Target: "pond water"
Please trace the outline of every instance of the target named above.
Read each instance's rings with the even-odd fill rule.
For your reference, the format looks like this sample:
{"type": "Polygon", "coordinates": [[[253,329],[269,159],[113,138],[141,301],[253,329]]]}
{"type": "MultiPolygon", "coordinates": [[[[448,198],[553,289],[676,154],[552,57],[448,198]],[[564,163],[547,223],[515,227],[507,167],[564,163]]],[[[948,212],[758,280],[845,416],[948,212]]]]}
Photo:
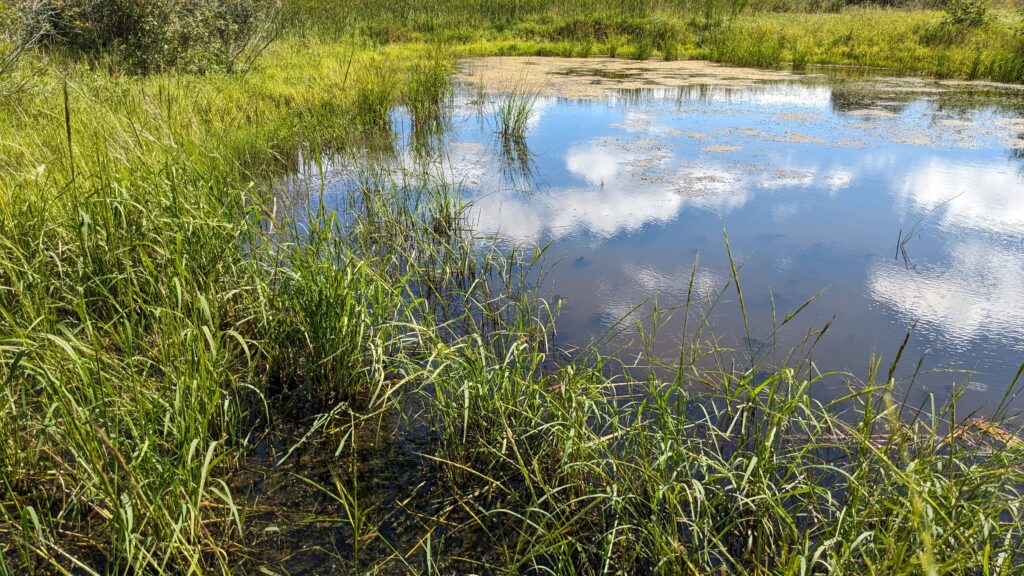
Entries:
{"type": "MultiPolygon", "coordinates": [[[[813,360],[821,370],[845,370],[864,378],[872,352],[892,358],[913,326],[900,376],[907,377],[923,354],[926,368],[907,396],[918,403],[930,392],[944,399],[954,383],[965,384],[963,410],[991,411],[998,405],[1024,358],[1024,92],[1015,88],[976,84],[758,72],[694,64],[505,59],[466,62],[449,124],[432,159],[436,172],[459,186],[472,205],[472,223],[480,234],[509,242],[549,245],[547,262],[554,263],[541,290],[548,299],[561,301],[558,343],[572,347],[605,336],[606,347],[628,352],[637,335],[623,316],[642,317],[655,297],[662,308],[684,303],[697,257],[695,284],[700,299],[722,292],[710,318],[724,345],[757,352],[771,339],[784,351],[831,322],[814,349],[813,360]],[[528,132],[523,142],[508,147],[497,137],[493,111],[507,89],[492,79],[509,77],[511,70],[522,70],[515,82],[537,93],[528,132]],[[733,277],[722,231],[727,231],[743,291],[749,338],[734,288],[722,290],[733,277]],[[773,336],[772,308],[780,320],[820,291],[821,295],[792,322],[773,336]]],[[[661,329],[656,351],[667,358],[676,355],[682,329],[681,312],[661,329]]],[[[353,180],[340,160],[327,189],[341,195],[353,180]]],[[[847,384],[840,377],[822,385],[822,396],[837,395],[847,384]]],[[[401,117],[395,119],[401,143],[411,124],[401,117]]]]}

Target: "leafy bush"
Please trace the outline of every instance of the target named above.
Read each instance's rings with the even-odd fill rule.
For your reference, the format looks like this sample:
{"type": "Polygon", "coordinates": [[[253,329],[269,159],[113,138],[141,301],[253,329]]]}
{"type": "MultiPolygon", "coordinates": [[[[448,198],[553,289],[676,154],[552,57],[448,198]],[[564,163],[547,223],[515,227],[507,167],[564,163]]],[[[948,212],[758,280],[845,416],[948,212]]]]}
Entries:
{"type": "Polygon", "coordinates": [[[214,10],[210,22],[215,42],[214,60],[222,67],[231,72],[237,69],[248,70],[254,61],[281,30],[281,24],[276,18],[278,0],[213,0],[214,10]]]}
{"type": "Polygon", "coordinates": [[[963,43],[989,21],[988,4],[987,0],[948,0],[944,7],[944,16],[936,22],[921,28],[919,34],[920,41],[926,46],[951,46],[963,43]]]}
{"type": "Polygon", "coordinates": [[[0,97],[17,89],[19,82],[7,82],[18,63],[27,50],[36,44],[40,38],[39,26],[34,24],[35,20],[42,12],[38,7],[43,0],[26,0],[22,4],[33,9],[18,10],[16,6],[0,3],[0,97]]]}
{"type": "Polygon", "coordinates": [[[29,19],[37,24],[34,33],[44,35],[49,45],[66,47],[138,73],[174,68],[192,71],[222,70],[231,71],[248,69],[279,31],[276,17],[278,0],[15,0],[15,7],[23,13],[36,12],[29,19]]]}
{"type": "Polygon", "coordinates": [[[946,14],[942,22],[948,26],[963,28],[974,28],[982,25],[988,20],[988,2],[985,0],[950,0],[945,9],[946,14]]]}
{"type": "Polygon", "coordinates": [[[23,50],[21,44],[18,40],[17,27],[13,24],[16,20],[15,16],[7,6],[0,5],[0,22],[5,23],[0,31],[0,77],[4,76],[12,70],[16,64],[23,50]]]}

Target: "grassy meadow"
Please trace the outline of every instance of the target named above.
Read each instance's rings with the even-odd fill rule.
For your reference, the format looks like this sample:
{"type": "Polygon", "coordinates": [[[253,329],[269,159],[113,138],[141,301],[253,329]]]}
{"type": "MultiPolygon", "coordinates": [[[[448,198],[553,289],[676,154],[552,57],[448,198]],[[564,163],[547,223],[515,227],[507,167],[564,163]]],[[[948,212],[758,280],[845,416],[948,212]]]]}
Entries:
{"type": "Polygon", "coordinates": [[[984,16],[975,20],[961,13],[937,8],[885,9],[868,4],[840,9],[840,5],[792,4],[782,0],[754,5],[742,0],[633,0],[622,2],[568,0],[563,2],[481,0],[458,4],[443,0],[388,2],[332,2],[328,6],[296,0],[290,16],[296,22],[295,29],[320,38],[341,38],[354,33],[379,43],[439,43],[453,47],[458,55],[608,56],[635,59],[703,59],[742,66],[803,68],[810,65],[873,68],[893,74],[917,74],[949,78],[980,79],[1016,82],[1024,81],[1024,19],[1019,5],[1009,4],[988,8],[984,16]]]}
{"type": "MultiPolygon", "coordinates": [[[[708,327],[712,305],[690,299],[678,311],[694,329],[660,377],[631,375],[618,361],[584,349],[568,358],[552,344],[558,305],[539,299],[532,283],[546,264],[542,248],[490,249],[466,224],[468,207],[453,184],[426,180],[415,187],[387,172],[368,175],[340,211],[325,208],[315,183],[284,193],[274,183],[308,165],[322,172],[335,154],[392,154],[391,113],[406,109],[426,142],[443,125],[457,57],[490,54],[694,58],[758,67],[857,66],[887,73],[1024,82],[1024,39],[1019,8],[1000,5],[969,26],[936,9],[659,2],[422,1],[380,2],[288,0],[279,13],[284,28],[248,72],[126,71],[117,59],[39,44],[3,74],[0,107],[0,574],[302,574],[397,573],[662,574],[1024,574],[1024,445],[1003,404],[984,422],[958,412],[955,393],[922,406],[903,406],[896,370],[913,359],[864,356],[870,375],[839,400],[822,404],[808,393],[825,375],[811,364],[737,365],[708,327]]],[[[520,94],[498,109],[501,137],[514,143],[530,119],[520,94]]],[[[730,285],[721,287],[722,306],[742,305],[741,272],[734,269],[730,285]]],[[[640,326],[640,340],[656,338],[656,317],[640,326]]],[[[1008,399],[1022,382],[1006,385],[1008,399]]]]}

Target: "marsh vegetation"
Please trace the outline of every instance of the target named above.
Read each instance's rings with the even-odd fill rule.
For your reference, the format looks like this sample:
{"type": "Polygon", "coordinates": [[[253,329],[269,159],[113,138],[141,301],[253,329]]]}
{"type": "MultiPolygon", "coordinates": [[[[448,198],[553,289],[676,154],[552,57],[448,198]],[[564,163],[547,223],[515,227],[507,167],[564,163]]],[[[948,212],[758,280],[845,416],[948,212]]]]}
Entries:
{"type": "MultiPolygon", "coordinates": [[[[959,409],[966,381],[914,405],[901,402],[918,359],[904,354],[906,343],[882,356],[865,349],[861,378],[816,365],[811,353],[831,324],[819,322],[792,354],[747,356],[715,334],[714,312],[727,306],[747,317],[742,266],[731,258],[728,278],[708,292],[699,281],[699,262],[690,267],[683,298],[631,322],[639,352],[625,358],[589,345],[561,346],[557,320],[562,303],[539,290],[552,263],[543,245],[511,245],[478,231],[458,181],[395,172],[396,122],[411,121],[414,150],[426,155],[450,119],[457,57],[484,54],[697,58],[762,67],[862,66],[902,73],[1018,82],[1024,79],[1024,43],[1015,6],[889,9],[818,4],[749,6],[738,2],[347,2],[145,2],[12,0],[0,9],[42,18],[9,18],[2,42],[0,105],[0,574],[688,573],[1015,574],[1024,567],[1024,448],[1014,411],[1021,370],[984,414],[959,409]],[[325,200],[328,174],[339,157],[362,165],[342,197],[325,200]],[[670,363],[652,351],[669,312],[685,324],[670,363]],[[844,381],[846,393],[824,401],[808,392],[829,377],[844,381]]],[[[521,89],[480,108],[515,167],[530,165],[522,139],[529,130],[537,93],[521,89]]],[[[771,319],[772,331],[793,323],[812,303],[799,302],[771,319]]]]}

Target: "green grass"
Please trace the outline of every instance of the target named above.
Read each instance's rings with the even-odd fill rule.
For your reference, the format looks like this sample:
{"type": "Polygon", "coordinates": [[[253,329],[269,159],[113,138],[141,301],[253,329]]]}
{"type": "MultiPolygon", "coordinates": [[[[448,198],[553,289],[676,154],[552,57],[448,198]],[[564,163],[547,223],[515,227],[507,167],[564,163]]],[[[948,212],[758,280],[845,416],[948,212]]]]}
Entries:
{"type": "MultiPolygon", "coordinates": [[[[619,57],[703,57],[764,67],[788,63],[882,66],[904,72],[1019,80],[1007,11],[981,29],[935,41],[938,13],[868,10],[821,14],[746,13],[727,19],[731,7],[637,2],[618,4],[479,2],[467,8],[438,1],[422,4],[329,4],[316,19],[294,15],[293,29],[246,75],[124,77],[60,54],[28,86],[0,103],[0,573],[192,574],[303,571],[292,559],[325,538],[338,546],[316,552],[348,572],[1021,574],[1024,447],[1012,437],[1018,421],[966,419],[952,399],[906,408],[894,399],[899,387],[880,359],[845,399],[822,405],[809,393],[823,378],[805,364],[736,370],[706,327],[709,310],[692,299],[678,312],[701,329],[683,345],[668,378],[631,377],[614,359],[587,352],[565,362],[551,344],[557,307],[538,298],[528,279],[545,264],[543,250],[483,248],[469,229],[463,197],[446,182],[407,187],[394,174],[375,172],[334,212],[318,202],[324,157],[372,143],[387,162],[392,112],[402,106],[427,135],[443,127],[454,56],[487,53],[603,54],[614,49],[619,57]],[[269,183],[310,163],[308,201],[274,191],[269,183]],[[263,495],[254,486],[253,473],[284,487],[263,495]],[[276,536],[293,546],[277,555],[276,536]]],[[[504,113],[492,111],[496,125],[514,141],[527,127],[526,95],[504,113]]],[[[653,322],[639,325],[643,341],[654,340],[653,322]]]]}
{"type": "Polygon", "coordinates": [[[454,46],[459,54],[551,55],[566,56],[610,55],[629,58],[698,58],[745,66],[775,67],[817,65],[870,67],[896,74],[918,74],[950,78],[983,79],[1020,83],[1024,78],[1024,14],[1012,4],[995,5],[986,21],[977,27],[951,24],[944,12],[934,9],[850,8],[816,12],[810,4],[746,6],[739,2],[694,2],[683,0],[615,2],[477,2],[458,5],[442,0],[412,3],[334,2],[327,9],[337,16],[315,19],[304,15],[308,12],[323,13],[322,5],[293,4],[294,17],[305,24],[306,33],[333,38],[355,34],[377,43],[440,42],[454,46]]]}
{"type": "MultiPolygon", "coordinates": [[[[830,13],[744,14],[725,24],[703,31],[679,21],[677,36],[670,40],[659,40],[656,26],[647,19],[636,23],[636,32],[589,39],[592,54],[629,58],[704,59],[741,66],[804,68],[809,65],[870,68],[879,73],[934,76],[944,78],[985,79],[1019,83],[1024,77],[1024,39],[1015,29],[1017,17],[1014,12],[1001,12],[994,21],[978,29],[965,30],[950,41],[943,40],[943,16],[941,12],[864,9],[830,13]]],[[[548,55],[574,56],[573,50],[556,49],[565,42],[584,42],[578,39],[566,40],[560,37],[561,31],[554,27],[541,32],[513,32],[473,38],[461,48],[463,54],[548,55]]]]}
{"type": "Polygon", "coordinates": [[[536,96],[513,88],[501,96],[494,106],[494,115],[497,127],[497,132],[504,142],[508,143],[523,140],[528,132],[530,122],[533,115],[536,96]]]}

